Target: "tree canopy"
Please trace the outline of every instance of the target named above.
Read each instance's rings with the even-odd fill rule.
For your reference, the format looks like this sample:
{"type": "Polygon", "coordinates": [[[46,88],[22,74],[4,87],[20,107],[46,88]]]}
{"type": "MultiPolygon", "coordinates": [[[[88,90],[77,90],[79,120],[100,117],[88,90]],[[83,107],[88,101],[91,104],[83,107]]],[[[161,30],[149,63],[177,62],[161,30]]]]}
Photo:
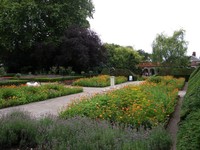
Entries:
{"type": "Polygon", "coordinates": [[[188,59],[186,55],[188,42],[184,40],[185,31],[182,29],[179,30],[174,32],[173,35],[174,36],[167,36],[163,34],[157,35],[156,39],[154,40],[152,45],[153,49],[152,57],[154,62],[158,62],[171,66],[176,66],[178,67],[183,66],[187,66],[188,64],[188,59]]]}
{"type": "Polygon", "coordinates": [[[69,66],[73,67],[74,70],[79,72],[84,71],[93,70],[97,67],[98,67],[103,63],[106,61],[106,52],[102,45],[101,41],[97,34],[93,31],[89,29],[85,28],[76,27],[72,27],[67,29],[61,39],[59,48],[59,52],[56,58],[57,65],[66,67],[69,66]]]}
{"type": "Polygon", "coordinates": [[[140,62],[141,58],[141,57],[138,52],[133,49],[133,48],[129,46],[130,47],[125,47],[113,44],[104,44],[104,45],[107,50],[108,59],[107,60],[107,66],[116,68],[121,69],[128,69],[134,72],[137,70],[136,67],[136,65],[140,62]]]}
{"type": "MultiPolygon", "coordinates": [[[[24,67],[31,66],[33,59],[32,55],[34,55],[36,46],[40,45],[38,52],[39,54],[46,53],[47,58],[51,58],[49,56],[59,44],[60,37],[63,36],[65,30],[69,28],[70,26],[75,25],[86,28],[89,27],[88,17],[92,17],[94,12],[94,8],[92,0],[33,0],[1,0],[0,3],[0,53],[0,59],[4,65],[8,68],[9,71],[15,72],[19,70],[24,67]],[[50,44],[51,46],[49,50],[50,44]]],[[[49,66],[53,62],[47,59],[50,63],[49,66]]]]}
{"type": "Polygon", "coordinates": [[[152,55],[151,54],[144,51],[145,50],[139,49],[141,50],[137,50],[137,51],[142,58],[142,61],[147,62],[151,62],[152,58],[151,59],[152,55]]]}
{"type": "Polygon", "coordinates": [[[67,28],[72,25],[77,25],[83,27],[89,27],[89,22],[87,21],[87,17],[92,17],[94,11],[94,7],[91,0],[75,0],[77,1],[71,0],[0,0],[0,34],[1,32],[0,39],[1,48],[6,50],[11,51],[18,49],[22,49],[24,50],[31,47],[36,42],[57,41],[59,37],[63,34],[63,31],[67,28]]]}

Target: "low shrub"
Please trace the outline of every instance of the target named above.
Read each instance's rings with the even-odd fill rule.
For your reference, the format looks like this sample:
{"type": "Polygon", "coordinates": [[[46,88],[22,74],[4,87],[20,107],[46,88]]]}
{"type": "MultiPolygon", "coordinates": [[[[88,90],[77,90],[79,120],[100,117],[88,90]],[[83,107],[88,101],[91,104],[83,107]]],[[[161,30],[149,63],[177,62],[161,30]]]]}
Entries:
{"type": "Polygon", "coordinates": [[[2,87],[0,93],[0,108],[8,107],[13,106],[20,105],[32,102],[45,100],[48,99],[61,96],[82,92],[84,90],[81,88],[75,87],[73,88],[69,87],[65,87],[61,85],[55,84],[46,84],[48,85],[43,85],[39,87],[35,87],[19,86],[12,86],[2,87]]]}
{"type": "Polygon", "coordinates": [[[72,150],[83,149],[110,150],[116,149],[117,150],[127,150],[131,149],[138,150],[166,150],[170,149],[171,144],[171,140],[167,132],[163,129],[162,125],[151,130],[145,130],[141,128],[137,130],[132,129],[127,127],[122,127],[118,125],[112,125],[106,121],[94,120],[84,117],[76,117],[64,120],[50,116],[46,117],[42,119],[31,119],[30,115],[26,112],[14,112],[0,118],[0,149],[28,149],[57,150],[64,150],[68,149],[72,150]]]}
{"type": "Polygon", "coordinates": [[[162,78],[161,76],[152,76],[147,79],[148,82],[159,83],[161,82],[162,78]]]}
{"type": "Polygon", "coordinates": [[[36,145],[37,129],[37,125],[35,121],[31,119],[30,115],[26,112],[27,113],[21,112],[16,112],[9,114],[0,118],[0,149],[16,148],[16,147],[25,149],[28,147],[35,147],[36,145]]]}
{"type": "MultiPolygon", "coordinates": [[[[110,76],[106,75],[102,75],[98,76],[89,78],[85,78],[79,79],[74,82],[73,83],[72,85],[82,86],[89,87],[105,87],[110,85],[110,76]]],[[[127,78],[122,76],[118,76],[120,77],[115,77],[115,83],[118,84],[122,83],[127,81],[127,78]]]]}

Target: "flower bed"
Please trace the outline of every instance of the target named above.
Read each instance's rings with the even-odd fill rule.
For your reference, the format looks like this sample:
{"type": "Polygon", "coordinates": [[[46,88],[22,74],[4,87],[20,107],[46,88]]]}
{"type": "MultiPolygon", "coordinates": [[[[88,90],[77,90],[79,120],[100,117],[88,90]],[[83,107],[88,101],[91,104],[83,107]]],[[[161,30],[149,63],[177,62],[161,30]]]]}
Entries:
{"type": "Polygon", "coordinates": [[[0,108],[19,105],[33,102],[38,101],[40,101],[56,97],[72,94],[80,92],[84,91],[83,90],[82,88],[74,87],[73,88],[69,87],[67,88],[61,85],[55,84],[44,85],[39,87],[15,86],[7,86],[1,87],[0,94],[0,108]]]}
{"type": "MultiPolygon", "coordinates": [[[[106,75],[102,75],[98,76],[90,78],[84,78],[76,80],[73,84],[74,85],[89,87],[103,87],[110,86],[110,76],[106,75]]],[[[127,78],[122,76],[118,76],[120,77],[115,77],[115,84],[119,84],[127,81],[127,78]]]]}
{"type": "Polygon", "coordinates": [[[98,95],[89,99],[84,99],[71,104],[65,111],[61,112],[60,116],[64,118],[70,118],[76,116],[86,116],[95,119],[101,119],[110,121],[112,123],[116,122],[130,125],[133,127],[137,127],[141,126],[150,127],[155,126],[161,123],[165,122],[168,117],[174,110],[174,106],[175,106],[178,93],[178,89],[184,83],[184,79],[175,79],[171,77],[161,77],[160,83],[147,82],[139,86],[128,86],[118,90],[108,93],[104,95],[98,95]]]}

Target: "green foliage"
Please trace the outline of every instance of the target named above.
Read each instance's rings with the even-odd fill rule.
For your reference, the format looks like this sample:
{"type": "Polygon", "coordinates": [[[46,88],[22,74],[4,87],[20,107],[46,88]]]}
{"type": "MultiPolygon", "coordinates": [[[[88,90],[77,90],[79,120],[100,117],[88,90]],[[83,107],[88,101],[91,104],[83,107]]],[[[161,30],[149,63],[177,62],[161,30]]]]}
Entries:
{"type": "Polygon", "coordinates": [[[109,68],[113,67],[117,69],[128,69],[135,73],[137,70],[137,69],[136,65],[139,64],[139,63],[142,58],[137,51],[136,51],[131,47],[125,47],[113,44],[105,44],[104,46],[107,50],[107,56],[108,58],[106,66],[109,68]]]}
{"type": "Polygon", "coordinates": [[[142,61],[145,62],[151,62],[152,58],[152,55],[148,53],[141,49],[137,51],[142,58],[142,61]]]}
{"type": "Polygon", "coordinates": [[[92,18],[94,12],[94,8],[93,4],[91,0],[80,0],[76,1],[72,0],[61,0],[57,1],[53,0],[49,1],[45,0],[44,1],[38,0],[0,0],[0,7],[1,10],[0,15],[0,47],[1,49],[0,54],[0,58],[3,64],[8,68],[8,72],[26,72],[38,70],[43,70],[47,71],[51,67],[58,64],[53,64],[55,56],[54,54],[57,53],[59,41],[63,34],[66,29],[73,25],[78,25],[76,26],[87,28],[90,26],[89,23],[88,18],[92,18]]]}
{"type": "Polygon", "coordinates": [[[77,117],[64,120],[52,117],[46,117],[42,119],[35,119],[31,118],[27,112],[14,112],[0,118],[0,149],[9,149],[13,148],[22,149],[38,149],[49,150],[47,149],[56,150],[65,150],[67,146],[67,148],[71,150],[83,149],[110,150],[117,149],[124,150],[128,150],[132,149],[137,150],[161,150],[170,149],[171,143],[171,139],[162,126],[157,127],[146,131],[142,128],[137,131],[133,129],[126,127],[122,127],[118,125],[112,125],[105,121],[97,121],[86,118],[77,117]]]}
{"type": "Polygon", "coordinates": [[[1,87],[0,96],[0,108],[8,107],[13,106],[20,105],[37,101],[40,101],[56,97],[72,94],[80,92],[84,91],[83,90],[82,88],[72,88],[68,87],[68,88],[61,85],[53,84],[45,85],[38,87],[16,86],[1,87]]]}
{"type": "MultiPolygon", "coordinates": [[[[97,76],[89,78],[85,78],[79,79],[74,82],[73,81],[73,85],[81,86],[90,87],[105,87],[110,85],[110,76],[106,75],[99,75],[101,76],[97,76]]],[[[115,84],[119,84],[127,81],[127,78],[122,76],[118,76],[120,77],[115,77],[115,84]]]]}
{"type": "Polygon", "coordinates": [[[154,128],[150,136],[149,135],[149,139],[148,139],[150,144],[149,145],[149,149],[154,150],[168,150],[170,149],[172,145],[172,141],[171,137],[168,132],[161,127],[157,127],[155,130],[154,128]]]}
{"type": "Polygon", "coordinates": [[[88,27],[89,25],[88,20],[87,22],[87,17],[92,17],[94,10],[93,4],[92,4],[91,0],[86,0],[78,1],[74,2],[73,0],[51,1],[25,0],[19,1],[15,1],[5,0],[0,3],[1,7],[0,20],[1,20],[0,25],[0,29],[1,35],[0,42],[2,46],[9,50],[16,50],[17,46],[23,49],[32,46],[35,42],[48,41],[52,41],[57,40],[62,35],[64,30],[68,27],[75,24],[81,26],[88,27]],[[15,19],[19,17],[21,19],[15,19]]]}
{"type": "Polygon", "coordinates": [[[200,68],[197,68],[191,75],[188,84],[188,88],[185,96],[184,99],[181,110],[181,120],[178,133],[177,148],[179,150],[189,150],[191,149],[196,150],[200,149],[200,141],[199,143],[200,135],[200,127],[199,129],[200,123],[199,125],[200,119],[200,86],[199,88],[200,82],[200,68]]]}
{"type": "Polygon", "coordinates": [[[184,35],[185,31],[181,29],[182,30],[175,31],[173,35],[174,36],[169,37],[163,34],[157,35],[157,36],[153,43],[152,48],[153,46],[153,51],[152,55],[153,59],[154,62],[158,62],[162,63],[171,67],[172,66],[180,67],[181,66],[188,66],[189,62],[189,58],[186,56],[187,48],[187,43],[184,39],[184,35]]]}
{"type": "Polygon", "coordinates": [[[58,66],[62,66],[66,67],[70,66],[73,67],[73,70],[79,73],[83,70],[87,71],[93,70],[98,67],[101,67],[101,64],[105,62],[106,58],[106,50],[102,47],[102,43],[99,37],[95,32],[88,28],[83,28],[75,26],[69,27],[71,28],[66,29],[63,35],[60,39],[60,43],[58,49],[57,51],[56,49],[56,55],[54,58],[55,62],[58,66]]]}

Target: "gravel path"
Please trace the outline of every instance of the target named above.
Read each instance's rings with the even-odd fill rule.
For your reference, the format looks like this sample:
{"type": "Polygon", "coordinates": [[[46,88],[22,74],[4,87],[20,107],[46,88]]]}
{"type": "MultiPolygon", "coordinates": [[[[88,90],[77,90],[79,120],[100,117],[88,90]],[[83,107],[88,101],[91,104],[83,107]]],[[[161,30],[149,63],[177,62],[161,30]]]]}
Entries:
{"type": "Polygon", "coordinates": [[[94,88],[84,87],[82,93],[74,94],[66,96],[55,98],[43,101],[37,102],[32,103],[18,106],[1,109],[0,110],[0,118],[3,114],[4,115],[13,111],[20,110],[30,112],[30,113],[33,117],[40,118],[50,114],[53,115],[58,116],[59,112],[68,105],[68,104],[81,97],[89,97],[95,94],[100,93],[104,93],[110,90],[118,89],[130,84],[134,84],[136,85],[141,83],[143,81],[135,81],[133,82],[127,82],[122,84],[116,85],[113,87],[98,88],[94,88]]]}
{"type": "Polygon", "coordinates": [[[187,88],[188,84],[189,83],[186,83],[182,91],[179,91],[179,97],[180,97],[175,108],[175,110],[173,114],[172,113],[172,118],[171,118],[167,127],[167,131],[171,134],[173,142],[173,146],[172,146],[171,150],[176,150],[177,134],[178,128],[178,124],[180,121],[180,112],[182,104],[183,99],[186,93],[187,88]]]}

